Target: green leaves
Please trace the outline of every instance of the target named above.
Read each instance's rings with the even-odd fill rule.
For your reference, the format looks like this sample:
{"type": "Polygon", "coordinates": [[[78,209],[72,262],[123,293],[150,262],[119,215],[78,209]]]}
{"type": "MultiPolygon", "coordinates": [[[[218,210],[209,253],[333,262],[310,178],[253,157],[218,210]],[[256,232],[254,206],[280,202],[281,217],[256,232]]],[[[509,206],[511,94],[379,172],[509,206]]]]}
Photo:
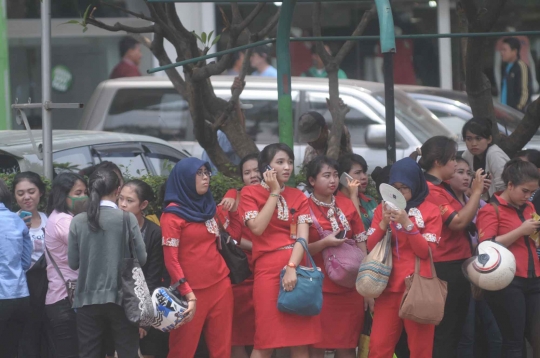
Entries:
{"type": "Polygon", "coordinates": [[[203,44],[205,48],[209,48],[213,46],[220,40],[221,36],[222,35],[217,35],[212,41],[212,37],[214,34],[214,30],[209,33],[203,32],[199,35],[194,31],[192,31],[193,35],[203,44]]]}
{"type": "Polygon", "coordinates": [[[90,13],[90,9],[92,8],[92,5],[88,5],[83,15],[81,15],[81,20],[70,20],[66,22],[59,24],[62,25],[69,24],[73,24],[80,25],[83,29],[83,33],[85,33],[88,29],[87,24],[87,20],[90,13]]]}

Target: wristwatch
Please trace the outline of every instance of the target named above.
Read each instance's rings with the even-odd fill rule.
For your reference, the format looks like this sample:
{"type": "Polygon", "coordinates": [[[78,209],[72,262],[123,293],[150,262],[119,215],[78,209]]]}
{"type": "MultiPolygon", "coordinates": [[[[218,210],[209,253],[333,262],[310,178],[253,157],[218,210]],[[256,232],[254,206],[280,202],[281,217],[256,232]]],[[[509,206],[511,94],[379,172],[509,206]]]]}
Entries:
{"type": "Polygon", "coordinates": [[[413,230],[414,226],[414,224],[412,223],[408,225],[405,227],[405,229],[408,233],[409,232],[413,230]]]}

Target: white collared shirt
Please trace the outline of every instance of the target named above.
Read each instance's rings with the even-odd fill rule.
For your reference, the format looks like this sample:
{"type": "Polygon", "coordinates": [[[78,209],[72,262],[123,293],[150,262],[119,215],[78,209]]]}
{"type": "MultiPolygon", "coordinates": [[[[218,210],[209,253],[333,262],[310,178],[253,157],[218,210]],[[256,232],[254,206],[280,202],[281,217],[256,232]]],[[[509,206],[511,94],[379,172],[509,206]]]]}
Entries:
{"type": "Polygon", "coordinates": [[[113,202],[108,200],[101,200],[100,202],[100,206],[110,207],[115,209],[119,209],[116,203],[113,202]]]}

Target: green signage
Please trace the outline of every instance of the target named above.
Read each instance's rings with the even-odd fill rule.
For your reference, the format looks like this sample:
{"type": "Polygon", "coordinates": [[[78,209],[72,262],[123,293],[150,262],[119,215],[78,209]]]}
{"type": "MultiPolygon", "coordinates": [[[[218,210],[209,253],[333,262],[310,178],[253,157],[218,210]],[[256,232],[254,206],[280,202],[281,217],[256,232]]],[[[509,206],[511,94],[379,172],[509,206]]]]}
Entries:
{"type": "Polygon", "coordinates": [[[7,16],[6,1],[0,1],[0,130],[5,129],[11,129],[10,89],[9,64],[8,44],[7,27],[7,16]]]}
{"type": "Polygon", "coordinates": [[[51,83],[51,88],[57,91],[64,93],[68,91],[71,87],[73,81],[73,77],[70,71],[66,66],[62,65],[58,65],[52,68],[51,83]]]}

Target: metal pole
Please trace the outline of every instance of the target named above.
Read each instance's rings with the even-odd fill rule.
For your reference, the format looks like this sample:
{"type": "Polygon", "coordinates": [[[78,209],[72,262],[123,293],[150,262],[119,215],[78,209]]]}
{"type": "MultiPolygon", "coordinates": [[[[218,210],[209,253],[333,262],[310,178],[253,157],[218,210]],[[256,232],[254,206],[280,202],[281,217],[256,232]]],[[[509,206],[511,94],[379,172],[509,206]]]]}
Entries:
{"type": "MultiPolygon", "coordinates": [[[[451,42],[450,38],[438,38],[439,50],[439,62],[440,84],[440,88],[451,90],[453,89],[452,74],[452,63],[451,42]]],[[[447,33],[451,31],[450,16],[450,0],[439,0],[437,8],[438,26],[438,34],[447,33]]]]}
{"type": "Polygon", "coordinates": [[[42,47],[41,55],[42,57],[42,101],[43,105],[42,114],[43,151],[43,165],[45,177],[52,181],[53,177],[52,146],[52,113],[47,107],[48,103],[51,102],[51,15],[50,0],[42,0],[41,5],[42,39],[41,43],[42,47]]]}
{"type": "Polygon", "coordinates": [[[6,1],[0,1],[0,118],[4,118],[0,122],[0,130],[5,129],[11,129],[10,91],[9,64],[8,46],[6,1]]]}
{"type": "Polygon", "coordinates": [[[394,72],[393,70],[394,52],[387,52],[383,54],[384,62],[384,76],[385,98],[385,110],[386,132],[386,139],[387,161],[388,166],[396,162],[396,146],[395,123],[394,89],[394,72]]]}
{"type": "Polygon", "coordinates": [[[276,50],[277,62],[278,84],[278,108],[279,136],[280,142],[286,144],[293,149],[293,126],[292,109],[291,86],[291,67],[289,46],[290,42],[290,31],[292,23],[293,13],[296,4],[296,0],[285,0],[282,4],[277,31],[276,50]]]}

